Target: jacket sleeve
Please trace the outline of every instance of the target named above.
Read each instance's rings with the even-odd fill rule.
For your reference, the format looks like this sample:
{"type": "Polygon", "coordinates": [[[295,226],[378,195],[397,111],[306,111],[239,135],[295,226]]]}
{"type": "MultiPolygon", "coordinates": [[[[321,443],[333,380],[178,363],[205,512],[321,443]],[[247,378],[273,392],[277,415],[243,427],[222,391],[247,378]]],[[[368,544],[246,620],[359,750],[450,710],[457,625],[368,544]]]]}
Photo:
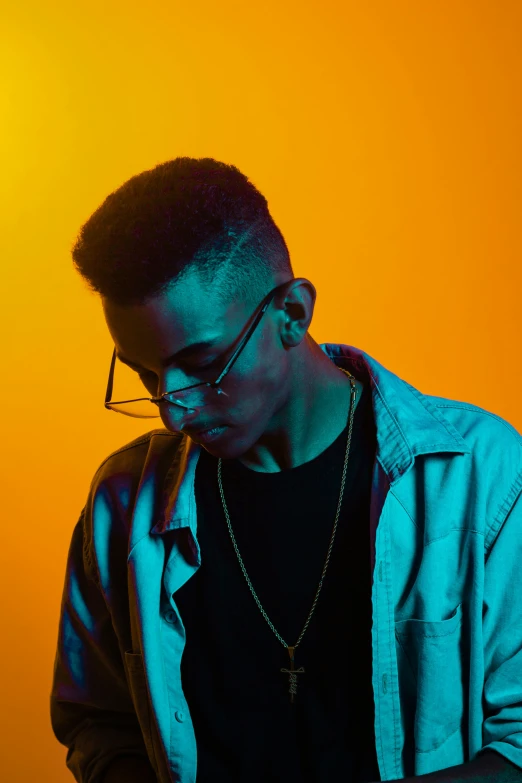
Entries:
{"type": "Polygon", "coordinates": [[[52,729],[58,741],[67,747],[66,765],[78,783],[101,783],[104,772],[113,760],[120,756],[136,755],[148,759],[146,748],[130,693],[123,665],[122,656],[108,609],[84,544],[84,528],[86,508],[85,506],[73,531],[67,559],[66,571],[61,603],[57,646],[55,658],[50,703],[52,729]]]}
{"type": "Polygon", "coordinates": [[[502,755],[522,770],[522,493],[522,470],[513,485],[506,501],[503,519],[496,530],[491,531],[494,538],[486,559],[484,581],[483,630],[485,678],[483,694],[484,711],[482,752],[489,749],[502,755]]]}

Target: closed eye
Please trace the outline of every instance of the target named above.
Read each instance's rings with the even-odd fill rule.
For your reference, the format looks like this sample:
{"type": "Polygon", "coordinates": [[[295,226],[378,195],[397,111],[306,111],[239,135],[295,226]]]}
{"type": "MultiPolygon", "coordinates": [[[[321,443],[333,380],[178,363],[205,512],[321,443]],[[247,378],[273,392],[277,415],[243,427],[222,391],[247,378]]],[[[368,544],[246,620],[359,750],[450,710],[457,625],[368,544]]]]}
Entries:
{"type": "Polygon", "coordinates": [[[206,364],[197,366],[187,366],[188,369],[195,372],[202,371],[213,368],[219,361],[219,356],[218,358],[211,361],[206,364]]]}
{"type": "MultiPolygon", "coordinates": [[[[203,371],[208,369],[212,369],[219,361],[219,357],[204,365],[200,365],[196,367],[187,365],[187,369],[190,371],[195,372],[203,371]]],[[[152,376],[156,377],[156,374],[151,371],[144,370],[137,372],[140,378],[149,378],[152,376]]]]}

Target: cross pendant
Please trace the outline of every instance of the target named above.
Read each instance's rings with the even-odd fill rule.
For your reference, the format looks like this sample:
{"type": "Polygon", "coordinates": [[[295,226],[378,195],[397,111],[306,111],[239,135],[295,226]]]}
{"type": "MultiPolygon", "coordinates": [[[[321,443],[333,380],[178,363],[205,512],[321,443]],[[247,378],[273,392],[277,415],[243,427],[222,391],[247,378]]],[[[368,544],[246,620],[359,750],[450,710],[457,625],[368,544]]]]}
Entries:
{"type": "Polygon", "coordinates": [[[290,647],[289,645],[288,649],[291,665],[291,669],[281,668],[280,672],[289,673],[289,678],[290,686],[289,690],[290,696],[290,702],[293,703],[294,701],[294,696],[297,692],[297,673],[304,673],[305,669],[301,666],[299,669],[295,669],[294,662],[294,651],[295,647],[290,647]]]}

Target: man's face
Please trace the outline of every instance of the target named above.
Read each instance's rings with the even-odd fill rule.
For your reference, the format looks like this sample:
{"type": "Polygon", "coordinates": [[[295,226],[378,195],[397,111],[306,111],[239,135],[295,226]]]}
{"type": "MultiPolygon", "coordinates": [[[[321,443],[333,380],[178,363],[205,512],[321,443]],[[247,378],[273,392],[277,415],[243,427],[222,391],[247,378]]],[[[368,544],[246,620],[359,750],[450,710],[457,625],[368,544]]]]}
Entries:
{"type": "MultiPolygon", "coordinates": [[[[242,301],[224,305],[213,292],[203,288],[195,276],[191,275],[175,283],[169,292],[143,305],[122,308],[103,298],[102,303],[107,324],[119,355],[131,361],[136,372],[143,373],[142,380],[152,397],[203,381],[212,381],[217,378],[254,319],[257,305],[248,309],[242,301]],[[192,344],[204,341],[213,343],[205,349],[178,357],[167,367],[162,367],[162,361],[192,344]]],[[[280,338],[278,325],[283,325],[284,309],[274,309],[274,299],[255,331],[222,383],[222,387],[227,396],[210,392],[209,403],[195,412],[162,402],[159,408],[164,427],[172,431],[184,430],[199,443],[196,431],[222,426],[227,428],[209,444],[200,443],[210,452],[228,458],[238,457],[253,445],[270,428],[271,420],[284,403],[289,392],[290,376],[287,352],[280,338]]]]}

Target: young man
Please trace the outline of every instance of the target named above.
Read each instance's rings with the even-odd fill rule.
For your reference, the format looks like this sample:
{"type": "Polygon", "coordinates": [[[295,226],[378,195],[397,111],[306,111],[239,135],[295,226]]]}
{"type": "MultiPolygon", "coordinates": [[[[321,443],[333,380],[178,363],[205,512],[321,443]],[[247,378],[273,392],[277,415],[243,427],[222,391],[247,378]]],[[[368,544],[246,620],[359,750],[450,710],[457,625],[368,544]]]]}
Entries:
{"type": "Polygon", "coordinates": [[[155,416],[164,424],[108,455],[96,471],[69,547],[51,699],[51,721],[56,738],[68,748],[66,765],[80,783],[170,783],[238,783],[415,780],[440,781],[522,781],[522,467],[520,434],[503,419],[474,405],[423,394],[362,351],[346,344],[317,344],[308,333],[317,293],[309,279],[294,278],[285,242],[269,214],[265,199],[236,168],[208,159],[178,158],[131,179],[107,198],[82,229],[73,252],[74,263],[92,290],[98,292],[114,346],[105,407],[132,416],[155,416]],[[111,399],[113,380],[126,366],[139,375],[144,393],[111,399]]]}

